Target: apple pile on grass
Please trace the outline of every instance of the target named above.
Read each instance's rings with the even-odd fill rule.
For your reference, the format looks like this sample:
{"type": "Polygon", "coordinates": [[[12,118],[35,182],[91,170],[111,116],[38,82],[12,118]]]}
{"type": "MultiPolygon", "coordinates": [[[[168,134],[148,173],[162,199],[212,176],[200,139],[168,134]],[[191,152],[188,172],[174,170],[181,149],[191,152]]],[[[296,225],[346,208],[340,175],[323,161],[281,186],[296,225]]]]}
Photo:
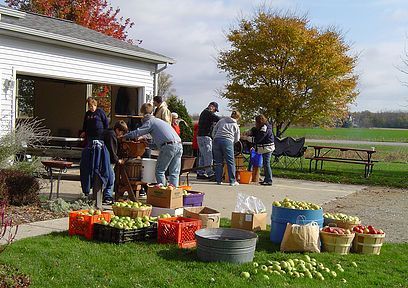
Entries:
{"type": "Polygon", "coordinates": [[[323,232],[336,234],[341,235],[349,235],[355,232],[353,232],[348,229],[346,229],[338,227],[325,226],[322,230],[323,232]]]}
{"type": "MultiPolygon", "coordinates": [[[[322,263],[305,254],[304,259],[289,259],[285,261],[272,261],[268,260],[266,264],[260,264],[256,262],[253,262],[254,269],[252,272],[253,275],[257,274],[261,274],[261,277],[268,281],[272,277],[280,277],[303,278],[317,279],[323,281],[326,277],[330,277],[334,278],[338,277],[338,273],[343,273],[344,269],[340,263],[335,264],[335,269],[330,269],[322,263]]],[[[247,271],[241,272],[241,277],[246,278],[250,278],[251,274],[247,271]]],[[[357,267],[356,262],[351,262],[352,266],[357,267]]],[[[346,279],[342,278],[341,282],[347,282],[346,279]]]]}
{"type": "Polygon", "coordinates": [[[360,221],[360,219],[356,216],[352,216],[341,213],[324,213],[323,216],[324,218],[329,219],[338,220],[343,222],[352,223],[359,223],[360,221]]]}
{"type": "Polygon", "coordinates": [[[121,202],[116,202],[112,205],[116,207],[129,208],[137,208],[142,210],[152,208],[152,206],[148,204],[145,204],[141,202],[133,201],[119,201],[121,202]]]}
{"type": "Polygon", "coordinates": [[[112,217],[110,222],[103,220],[101,222],[102,225],[113,227],[120,229],[131,230],[135,229],[139,229],[151,226],[151,222],[157,221],[157,217],[148,217],[150,216],[138,217],[133,219],[129,217],[123,217],[115,216],[113,217],[112,217]]]}
{"type": "Polygon", "coordinates": [[[376,229],[372,226],[371,225],[367,226],[359,225],[357,227],[356,225],[353,229],[354,232],[364,234],[386,234],[380,229],[376,229]]]}
{"type": "Polygon", "coordinates": [[[273,206],[299,210],[318,210],[322,208],[318,205],[310,202],[298,201],[292,200],[288,198],[284,198],[284,200],[280,201],[275,201],[273,202],[273,206]]]}
{"type": "Polygon", "coordinates": [[[81,215],[92,216],[97,215],[101,215],[102,213],[102,211],[97,209],[92,209],[91,207],[91,209],[84,211],[78,211],[78,214],[81,215]]]}

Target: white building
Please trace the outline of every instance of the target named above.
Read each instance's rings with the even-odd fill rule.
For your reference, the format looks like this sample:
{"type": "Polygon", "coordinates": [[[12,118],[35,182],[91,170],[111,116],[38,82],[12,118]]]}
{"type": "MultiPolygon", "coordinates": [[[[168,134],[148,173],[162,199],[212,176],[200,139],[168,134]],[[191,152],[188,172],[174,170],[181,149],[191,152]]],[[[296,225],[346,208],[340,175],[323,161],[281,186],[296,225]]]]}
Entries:
{"type": "Polygon", "coordinates": [[[0,136],[13,129],[20,118],[35,117],[42,119],[54,136],[77,136],[82,126],[83,117],[86,110],[86,98],[92,95],[92,87],[107,87],[110,96],[102,99],[101,103],[114,122],[116,114],[134,114],[145,101],[155,95],[157,79],[157,73],[176,61],[168,57],[113,38],[71,22],[30,13],[22,12],[0,5],[0,136]]]}

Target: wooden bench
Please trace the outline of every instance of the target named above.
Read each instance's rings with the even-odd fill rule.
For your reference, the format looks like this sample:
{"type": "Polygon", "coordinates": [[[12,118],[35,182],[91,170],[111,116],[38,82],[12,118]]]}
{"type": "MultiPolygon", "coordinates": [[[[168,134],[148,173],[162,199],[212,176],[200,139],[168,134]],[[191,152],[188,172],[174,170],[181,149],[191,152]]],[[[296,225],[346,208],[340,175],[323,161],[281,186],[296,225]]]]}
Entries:
{"type": "Polygon", "coordinates": [[[317,169],[318,163],[320,160],[320,169],[323,170],[323,164],[325,161],[330,162],[335,162],[340,163],[351,164],[364,165],[364,175],[366,179],[372,172],[374,164],[379,161],[372,160],[372,154],[376,152],[375,149],[367,149],[353,148],[341,147],[329,146],[313,145],[308,146],[315,149],[314,156],[309,156],[304,158],[310,160],[309,167],[309,172],[313,171],[312,170],[312,162],[315,161],[315,172],[317,169]],[[332,151],[338,151],[343,152],[350,151],[355,153],[359,158],[339,157],[332,157],[328,154],[332,151]],[[324,153],[320,152],[324,151],[324,153]]]}

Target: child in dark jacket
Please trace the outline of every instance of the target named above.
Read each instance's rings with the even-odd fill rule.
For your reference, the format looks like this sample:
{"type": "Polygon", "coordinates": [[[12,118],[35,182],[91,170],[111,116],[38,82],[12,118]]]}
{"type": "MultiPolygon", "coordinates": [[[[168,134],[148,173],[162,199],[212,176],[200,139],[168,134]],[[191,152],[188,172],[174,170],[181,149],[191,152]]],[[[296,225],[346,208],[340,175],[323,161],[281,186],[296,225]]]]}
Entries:
{"type": "MultiPolygon", "coordinates": [[[[111,168],[114,176],[114,168],[117,163],[122,164],[123,159],[119,159],[118,154],[118,137],[121,137],[128,132],[128,128],[126,123],[123,120],[116,122],[113,128],[110,128],[104,131],[104,135],[103,139],[108,151],[109,151],[111,168]]],[[[109,185],[104,191],[104,204],[112,204],[113,198],[114,177],[113,176],[112,186],[109,185]]]]}

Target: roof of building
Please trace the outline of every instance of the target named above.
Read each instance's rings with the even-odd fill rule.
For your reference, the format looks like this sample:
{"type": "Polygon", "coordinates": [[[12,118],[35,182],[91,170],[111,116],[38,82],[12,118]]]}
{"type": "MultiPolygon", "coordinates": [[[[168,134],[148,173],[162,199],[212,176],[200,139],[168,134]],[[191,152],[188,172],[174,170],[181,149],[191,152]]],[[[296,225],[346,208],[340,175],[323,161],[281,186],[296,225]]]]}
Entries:
{"type": "Polygon", "coordinates": [[[134,58],[146,60],[155,63],[175,63],[174,59],[163,55],[114,38],[101,33],[66,20],[54,18],[32,13],[21,12],[0,4],[0,31],[16,32],[28,36],[54,40],[63,43],[68,43],[99,50],[117,54],[124,56],[134,58]]]}

